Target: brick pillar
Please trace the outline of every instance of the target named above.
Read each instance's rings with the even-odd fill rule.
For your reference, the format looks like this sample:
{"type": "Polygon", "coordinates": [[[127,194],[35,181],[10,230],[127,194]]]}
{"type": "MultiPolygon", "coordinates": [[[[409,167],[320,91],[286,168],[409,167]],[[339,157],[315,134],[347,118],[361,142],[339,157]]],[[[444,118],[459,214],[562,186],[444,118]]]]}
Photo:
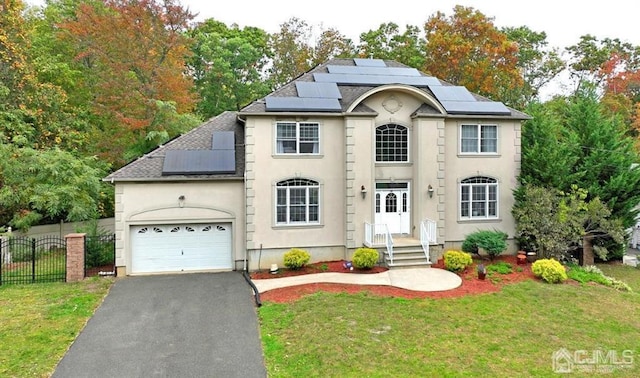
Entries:
{"type": "Polygon", "coordinates": [[[592,239],[593,241],[593,236],[591,235],[585,235],[583,238],[583,245],[582,262],[582,266],[594,265],[594,257],[592,239]]]}
{"type": "Polygon", "coordinates": [[[65,236],[67,253],[66,262],[66,282],[76,282],[84,279],[85,251],[85,233],[73,233],[65,236]]]}

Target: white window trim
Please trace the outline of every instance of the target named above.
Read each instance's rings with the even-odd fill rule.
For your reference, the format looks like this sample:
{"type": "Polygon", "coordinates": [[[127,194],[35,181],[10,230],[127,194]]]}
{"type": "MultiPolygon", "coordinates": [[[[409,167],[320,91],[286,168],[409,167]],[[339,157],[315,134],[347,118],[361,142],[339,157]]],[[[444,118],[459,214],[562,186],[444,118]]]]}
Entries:
{"type": "Polygon", "coordinates": [[[316,121],[288,121],[282,120],[274,123],[273,128],[273,146],[274,156],[283,157],[289,157],[293,156],[297,157],[302,156],[308,156],[317,157],[322,154],[322,127],[320,122],[316,121]],[[296,124],[296,153],[278,152],[278,125],[286,123],[291,124],[296,124]],[[317,125],[318,131],[318,152],[304,153],[300,153],[300,124],[313,124],[317,125]]]}
{"type": "Polygon", "coordinates": [[[288,179],[280,180],[274,183],[274,193],[273,197],[274,201],[272,206],[274,213],[274,223],[275,227],[294,227],[317,226],[321,225],[322,215],[322,186],[320,182],[316,180],[305,178],[295,178],[302,180],[312,181],[316,183],[316,185],[293,186],[278,186],[277,183],[288,181],[293,179],[288,179]],[[289,221],[290,217],[290,188],[305,188],[306,203],[305,204],[307,221],[301,222],[293,222],[289,221]],[[310,196],[309,191],[310,188],[316,188],[318,191],[318,221],[308,221],[309,215],[309,200],[310,196]],[[286,207],[287,213],[286,217],[287,221],[283,222],[278,221],[278,189],[286,189],[286,207]]]}
{"type": "Polygon", "coordinates": [[[374,134],[374,162],[379,165],[386,164],[394,165],[407,164],[411,163],[411,129],[408,127],[399,123],[390,122],[388,123],[382,124],[375,127],[374,134]],[[380,127],[388,126],[390,125],[394,125],[402,127],[406,129],[407,133],[407,153],[406,160],[400,161],[386,161],[380,160],[382,161],[377,160],[378,156],[377,143],[377,132],[380,127]]]}
{"type": "Polygon", "coordinates": [[[500,220],[500,181],[494,178],[487,176],[472,176],[461,180],[458,183],[458,214],[459,220],[464,221],[500,220]],[[481,186],[485,186],[486,201],[484,201],[485,207],[485,216],[473,216],[472,213],[472,192],[471,187],[476,186],[481,186]],[[489,190],[488,189],[489,186],[495,186],[496,190],[496,215],[489,215],[489,211],[488,206],[489,202],[488,195],[489,190]],[[469,194],[470,196],[469,203],[469,216],[463,216],[462,213],[462,191],[463,185],[470,188],[469,194]],[[475,177],[485,177],[496,181],[493,183],[462,183],[464,181],[475,177]]]}
{"type": "Polygon", "coordinates": [[[494,156],[499,155],[500,151],[500,128],[498,124],[492,123],[482,123],[466,122],[464,123],[460,123],[458,127],[458,151],[459,155],[468,156],[494,156]],[[478,135],[476,142],[477,144],[477,152],[462,152],[462,137],[463,133],[462,130],[463,126],[476,126],[478,135]],[[496,151],[492,152],[481,152],[481,143],[482,127],[484,126],[492,126],[496,128],[496,151]]]}

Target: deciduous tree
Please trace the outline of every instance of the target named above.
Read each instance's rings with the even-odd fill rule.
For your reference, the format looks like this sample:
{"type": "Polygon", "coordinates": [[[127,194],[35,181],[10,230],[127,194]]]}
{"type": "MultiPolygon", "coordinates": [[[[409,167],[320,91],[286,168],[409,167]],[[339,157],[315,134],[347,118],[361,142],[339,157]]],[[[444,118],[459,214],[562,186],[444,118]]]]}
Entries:
{"type": "Polygon", "coordinates": [[[505,97],[504,92],[523,86],[523,80],[518,67],[518,49],[517,44],[509,40],[506,35],[495,27],[491,18],[470,7],[456,6],[453,15],[447,17],[443,12],[437,12],[427,20],[424,26],[426,35],[424,71],[453,84],[464,86],[471,91],[508,104],[510,99],[505,97]]]}
{"type": "Polygon", "coordinates": [[[223,23],[212,19],[208,19],[191,30],[189,34],[193,40],[192,55],[188,62],[200,100],[197,105],[197,112],[205,118],[209,118],[227,110],[238,110],[253,100],[267,94],[269,89],[264,76],[269,54],[268,47],[268,34],[259,28],[251,27],[240,28],[236,25],[228,27],[223,23]]]}
{"type": "Polygon", "coordinates": [[[189,54],[188,41],[184,34],[193,16],[174,0],[105,0],[103,4],[83,3],[78,6],[75,17],[59,25],[67,38],[71,38],[77,52],[75,58],[85,62],[85,69],[91,71],[96,80],[92,89],[94,96],[92,111],[106,118],[98,140],[103,141],[97,147],[106,159],[119,165],[123,163],[123,156],[129,147],[141,139],[145,139],[149,133],[168,131],[153,121],[160,110],[157,106],[158,101],[174,103],[177,114],[190,113],[195,103],[192,80],[185,73],[185,59],[189,54]]]}
{"type": "Polygon", "coordinates": [[[425,62],[424,38],[420,37],[420,27],[409,25],[406,26],[404,33],[400,33],[400,29],[398,25],[394,23],[386,23],[381,25],[377,30],[371,30],[360,35],[359,55],[362,57],[394,60],[414,68],[421,69],[425,62]]]}

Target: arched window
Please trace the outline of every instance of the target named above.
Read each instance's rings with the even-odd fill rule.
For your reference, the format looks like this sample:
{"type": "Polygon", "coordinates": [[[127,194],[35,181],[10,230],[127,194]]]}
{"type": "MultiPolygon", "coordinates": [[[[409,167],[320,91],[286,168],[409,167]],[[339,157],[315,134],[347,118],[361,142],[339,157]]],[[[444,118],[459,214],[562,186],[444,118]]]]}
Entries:
{"type": "Polygon", "coordinates": [[[388,124],[376,127],[376,162],[408,162],[408,129],[403,126],[395,124],[388,124]]]}
{"type": "Polygon", "coordinates": [[[300,224],[319,223],[319,183],[312,180],[296,178],[279,182],[276,185],[276,222],[279,224],[300,224]]]}
{"type": "Polygon", "coordinates": [[[498,218],[498,181],[492,178],[481,176],[466,178],[460,182],[460,219],[477,219],[498,218]]]}
{"type": "Polygon", "coordinates": [[[388,213],[393,213],[397,212],[397,197],[394,193],[390,193],[386,195],[385,202],[385,212],[388,213]]]}

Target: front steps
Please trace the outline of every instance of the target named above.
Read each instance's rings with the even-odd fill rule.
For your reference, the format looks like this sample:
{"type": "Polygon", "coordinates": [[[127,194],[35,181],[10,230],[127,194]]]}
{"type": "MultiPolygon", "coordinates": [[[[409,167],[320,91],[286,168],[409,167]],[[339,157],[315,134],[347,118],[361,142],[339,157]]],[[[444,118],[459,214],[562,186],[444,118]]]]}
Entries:
{"type": "Polygon", "coordinates": [[[393,263],[391,263],[390,257],[386,249],[387,248],[379,248],[383,256],[384,264],[391,269],[412,268],[426,268],[430,267],[432,263],[428,262],[419,240],[404,238],[394,238],[393,257],[393,263]]]}

